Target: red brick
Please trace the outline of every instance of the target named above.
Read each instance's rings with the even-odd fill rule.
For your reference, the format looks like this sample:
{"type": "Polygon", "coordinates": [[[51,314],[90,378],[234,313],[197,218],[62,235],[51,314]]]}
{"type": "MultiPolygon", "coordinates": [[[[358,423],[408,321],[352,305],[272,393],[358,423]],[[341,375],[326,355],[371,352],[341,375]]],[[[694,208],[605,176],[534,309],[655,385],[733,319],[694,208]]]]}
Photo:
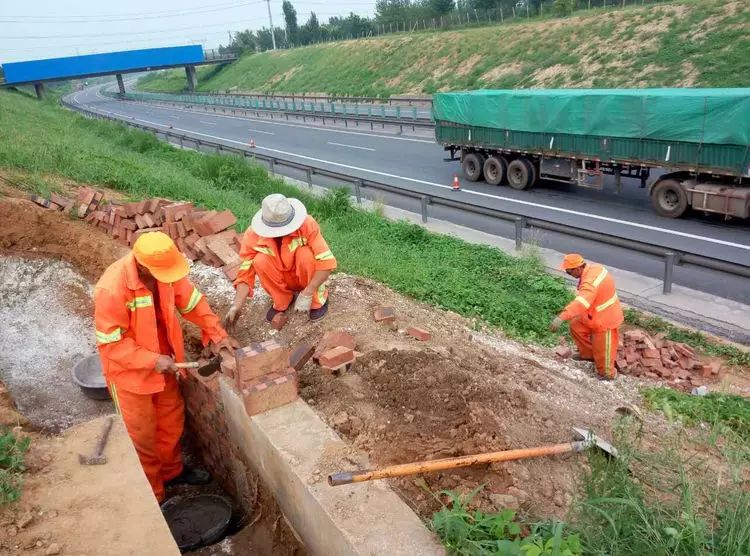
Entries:
{"type": "Polygon", "coordinates": [[[290,366],[297,371],[300,371],[312,357],[315,351],[315,345],[303,343],[297,346],[292,352],[290,356],[290,366]]]}
{"type": "Polygon", "coordinates": [[[642,351],[642,355],[644,358],[653,359],[661,359],[661,354],[659,350],[657,349],[653,349],[647,348],[642,351]]]}
{"type": "Polygon", "coordinates": [[[156,223],[151,214],[150,213],[146,213],[142,215],[142,218],[144,222],[148,228],[156,227],[156,223]]]}
{"type": "Polygon", "coordinates": [[[50,201],[64,207],[68,205],[72,202],[72,199],[55,193],[51,193],[50,197],[50,201]]]}
{"type": "Polygon", "coordinates": [[[238,383],[240,385],[246,381],[250,380],[271,372],[276,372],[289,367],[289,349],[281,347],[277,342],[267,347],[259,344],[254,344],[245,348],[239,349],[235,352],[238,383]]]}
{"type": "Polygon", "coordinates": [[[174,224],[175,231],[180,238],[184,238],[188,235],[183,223],[179,221],[174,224]]]}
{"type": "Polygon", "coordinates": [[[572,351],[569,346],[563,345],[558,345],[555,350],[555,354],[559,357],[563,359],[566,359],[572,356],[572,351]]]}
{"type": "Polygon", "coordinates": [[[242,390],[242,394],[247,414],[253,416],[290,403],[298,398],[298,380],[297,373],[294,369],[288,368],[279,372],[271,373],[255,379],[247,383],[242,390]]]}
{"type": "Polygon", "coordinates": [[[675,373],[676,377],[682,380],[687,380],[690,376],[690,372],[684,369],[678,369],[675,373]]]}
{"type": "Polygon", "coordinates": [[[620,359],[616,359],[615,364],[616,368],[621,372],[627,369],[627,364],[626,360],[620,359]]]}
{"type": "Polygon", "coordinates": [[[195,249],[195,244],[200,240],[200,236],[194,233],[192,233],[187,235],[184,239],[186,245],[192,249],[195,249]]]}
{"type": "Polygon", "coordinates": [[[229,280],[233,282],[236,278],[238,274],[239,270],[240,263],[233,265],[225,265],[221,268],[225,275],[229,280]]]}
{"type": "Polygon", "coordinates": [[[321,366],[327,369],[337,369],[353,362],[355,358],[355,352],[350,348],[339,346],[323,352],[319,357],[319,362],[321,366]]]}
{"type": "Polygon", "coordinates": [[[337,331],[327,331],[322,339],[317,346],[313,358],[317,362],[322,353],[336,347],[345,347],[354,350],[356,347],[356,341],[354,337],[348,333],[342,330],[337,331]]]}
{"type": "Polygon", "coordinates": [[[653,379],[657,379],[659,378],[658,374],[655,373],[650,371],[647,371],[643,373],[643,376],[653,379]]]}
{"type": "Polygon", "coordinates": [[[228,210],[225,210],[207,219],[202,219],[201,222],[205,225],[207,230],[209,230],[209,234],[215,234],[228,228],[236,223],[236,219],[232,212],[228,210]]]}
{"type": "Polygon", "coordinates": [[[193,211],[193,204],[186,202],[179,202],[163,205],[161,208],[166,222],[176,222],[182,219],[185,214],[193,211]]]}
{"type": "Polygon", "coordinates": [[[396,315],[394,309],[391,307],[382,306],[384,307],[379,307],[374,310],[373,317],[376,322],[382,322],[391,323],[396,321],[396,315]]]}
{"type": "Polygon", "coordinates": [[[676,351],[681,355],[687,358],[694,358],[695,354],[694,350],[688,346],[682,343],[674,343],[673,346],[676,351]]]}
{"type": "Polygon", "coordinates": [[[199,213],[193,213],[192,218],[193,230],[201,237],[205,236],[212,235],[210,228],[206,223],[208,219],[212,216],[218,213],[215,211],[209,211],[200,216],[199,213]]]}
{"type": "Polygon", "coordinates": [[[407,334],[420,341],[427,341],[431,339],[431,333],[428,331],[421,328],[413,327],[409,327],[406,331],[407,334]]]}
{"type": "Polygon", "coordinates": [[[649,368],[654,368],[661,367],[661,361],[660,357],[653,358],[645,357],[641,359],[642,366],[649,368]]]}
{"type": "Polygon", "coordinates": [[[120,227],[129,230],[135,231],[138,227],[136,221],[133,219],[122,219],[120,222],[120,227]]]}
{"type": "Polygon", "coordinates": [[[289,319],[289,317],[284,313],[277,313],[273,318],[271,322],[271,327],[276,330],[281,330],[285,326],[289,319]]]}
{"type": "Polygon", "coordinates": [[[205,241],[206,246],[216,257],[222,261],[223,265],[230,265],[239,264],[241,260],[238,254],[224,241],[218,237],[208,236],[205,241]]]}
{"type": "Polygon", "coordinates": [[[146,212],[154,214],[159,209],[160,203],[160,199],[156,198],[155,198],[148,200],[146,204],[146,212]]]}
{"type": "Polygon", "coordinates": [[[640,359],[638,355],[634,350],[629,352],[627,348],[625,350],[625,357],[628,364],[630,364],[634,363],[640,359]]]}

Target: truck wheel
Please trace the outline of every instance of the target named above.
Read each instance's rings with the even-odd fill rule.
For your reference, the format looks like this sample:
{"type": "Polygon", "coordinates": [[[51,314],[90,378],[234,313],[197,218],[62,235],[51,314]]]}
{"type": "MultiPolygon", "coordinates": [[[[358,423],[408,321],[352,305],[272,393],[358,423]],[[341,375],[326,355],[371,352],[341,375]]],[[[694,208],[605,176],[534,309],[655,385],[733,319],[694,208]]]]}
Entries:
{"type": "Polygon", "coordinates": [[[522,159],[527,166],[529,170],[529,184],[526,188],[530,188],[536,185],[537,179],[537,171],[533,163],[527,159],[522,159]]]}
{"type": "Polygon", "coordinates": [[[491,156],[485,161],[483,169],[485,180],[489,185],[499,185],[504,180],[507,169],[507,163],[503,157],[495,156],[491,156]]]}
{"type": "Polygon", "coordinates": [[[535,178],[535,173],[533,167],[523,159],[518,158],[512,161],[508,164],[507,175],[508,184],[513,188],[517,190],[523,190],[529,188],[532,184],[532,178],[535,178]]]}
{"type": "Polygon", "coordinates": [[[659,215],[671,218],[677,218],[683,215],[687,209],[688,205],[688,198],[686,193],[680,185],[678,181],[670,179],[664,179],[655,184],[650,193],[651,201],[655,210],[659,215]]]}
{"type": "Polygon", "coordinates": [[[475,182],[481,179],[482,175],[482,170],[483,160],[481,156],[476,153],[469,153],[463,157],[462,166],[463,173],[467,180],[475,182]]]}

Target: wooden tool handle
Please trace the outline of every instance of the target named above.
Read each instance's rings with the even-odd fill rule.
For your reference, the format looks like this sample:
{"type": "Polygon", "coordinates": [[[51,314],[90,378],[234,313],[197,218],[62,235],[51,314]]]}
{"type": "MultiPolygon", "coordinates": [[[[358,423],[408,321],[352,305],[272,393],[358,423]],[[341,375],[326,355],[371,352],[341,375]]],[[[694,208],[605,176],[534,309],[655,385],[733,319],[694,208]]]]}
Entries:
{"type": "Polygon", "coordinates": [[[433,472],[476,465],[555,455],[582,450],[582,442],[570,442],[560,444],[531,448],[508,450],[488,453],[395,465],[373,470],[365,470],[335,473],[328,476],[329,485],[336,486],[373,480],[433,472]]]}
{"type": "Polygon", "coordinates": [[[175,366],[180,369],[186,369],[197,368],[201,365],[200,364],[199,362],[187,362],[183,363],[175,363],[175,366]]]}
{"type": "Polygon", "coordinates": [[[113,425],[114,419],[113,417],[109,417],[104,426],[102,434],[97,444],[95,454],[97,456],[101,456],[103,453],[106,446],[111,429],[113,425]]]}

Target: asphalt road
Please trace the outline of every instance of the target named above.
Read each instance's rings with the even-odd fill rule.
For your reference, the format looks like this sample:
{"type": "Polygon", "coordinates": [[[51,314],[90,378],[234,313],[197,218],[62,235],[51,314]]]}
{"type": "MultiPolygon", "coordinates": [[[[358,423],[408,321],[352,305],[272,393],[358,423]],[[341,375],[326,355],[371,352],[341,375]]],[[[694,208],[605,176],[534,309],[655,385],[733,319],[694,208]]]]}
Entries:
{"type": "MultiPolygon", "coordinates": [[[[151,125],[171,126],[175,132],[245,148],[252,137],[259,153],[327,168],[333,171],[395,185],[423,193],[448,190],[455,174],[460,174],[459,162],[444,162],[445,152],[429,136],[411,137],[336,127],[313,126],[308,124],[241,117],[109,99],[100,94],[97,86],[69,96],[74,103],[118,117],[151,125]]],[[[605,233],[734,262],[750,263],[750,222],[736,221],[725,222],[719,217],[696,215],[676,220],[659,217],[652,211],[645,190],[640,189],[637,181],[625,179],[622,193],[616,193],[610,179],[602,191],[551,182],[539,184],[529,191],[516,191],[507,187],[464,182],[456,198],[477,201],[499,210],[605,233]]],[[[578,251],[590,259],[652,277],[663,276],[663,262],[658,258],[550,232],[533,231],[533,239],[543,246],[562,251],[578,251]]],[[[675,267],[675,283],[745,303],[750,303],[750,280],[702,269],[675,267]]],[[[514,236],[513,224],[449,208],[430,206],[430,216],[509,238],[514,236]]],[[[419,212],[419,201],[400,196],[375,193],[391,205],[419,212]]],[[[279,170],[294,177],[301,177],[300,172],[279,170]]],[[[336,185],[331,181],[322,181],[320,185],[336,185]]]]}

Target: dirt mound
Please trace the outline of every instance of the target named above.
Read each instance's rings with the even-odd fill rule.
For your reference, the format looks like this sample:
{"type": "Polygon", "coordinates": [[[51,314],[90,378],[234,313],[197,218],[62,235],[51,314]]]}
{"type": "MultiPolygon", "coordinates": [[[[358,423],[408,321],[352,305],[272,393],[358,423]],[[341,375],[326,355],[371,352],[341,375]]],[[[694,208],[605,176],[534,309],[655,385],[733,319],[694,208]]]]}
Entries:
{"type": "Polygon", "coordinates": [[[82,222],[76,221],[61,213],[45,210],[24,199],[10,198],[1,198],[0,203],[0,221],[4,223],[0,236],[0,252],[11,253],[23,252],[25,256],[36,254],[57,257],[74,265],[89,281],[95,281],[110,264],[127,252],[126,248],[112,241],[108,241],[103,233],[82,222]]]}

